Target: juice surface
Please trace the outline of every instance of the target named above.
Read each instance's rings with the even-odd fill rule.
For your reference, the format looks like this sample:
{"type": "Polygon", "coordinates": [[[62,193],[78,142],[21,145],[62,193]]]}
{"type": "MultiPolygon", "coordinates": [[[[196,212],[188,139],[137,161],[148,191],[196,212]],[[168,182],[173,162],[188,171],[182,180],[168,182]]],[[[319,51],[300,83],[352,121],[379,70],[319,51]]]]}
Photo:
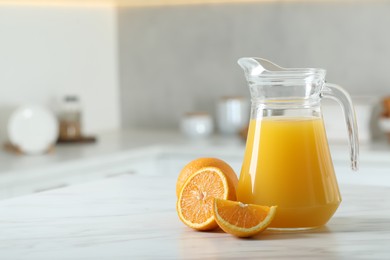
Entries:
{"type": "Polygon", "coordinates": [[[244,161],[241,172],[237,193],[238,200],[245,203],[265,205],[277,205],[278,207],[275,218],[270,227],[281,228],[309,228],[323,225],[329,220],[336,210],[341,200],[330,154],[322,118],[310,117],[295,118],[281,117],[268,117],[261,120],[252,119],[249,128],[244,161]]]}

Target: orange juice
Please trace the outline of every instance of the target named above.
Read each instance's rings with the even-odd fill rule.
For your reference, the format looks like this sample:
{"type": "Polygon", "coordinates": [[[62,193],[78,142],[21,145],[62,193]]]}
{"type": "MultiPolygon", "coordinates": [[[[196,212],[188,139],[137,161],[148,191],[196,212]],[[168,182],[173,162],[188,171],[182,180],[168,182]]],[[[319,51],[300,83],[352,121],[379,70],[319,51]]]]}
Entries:
{"type": "Polygon", "coordinates": [[[267,117],[260,120],[252,119],[249,127],[246,150],[237,191],[237,197],[240,202],[264,205],[278,205],[276,216],[269,227],[280,228],[311,228],[323,225],[331,218],[341,201],[341,197],[339,192],[322,118],[312,117],[293,118],[283,117],[267,117]]]}

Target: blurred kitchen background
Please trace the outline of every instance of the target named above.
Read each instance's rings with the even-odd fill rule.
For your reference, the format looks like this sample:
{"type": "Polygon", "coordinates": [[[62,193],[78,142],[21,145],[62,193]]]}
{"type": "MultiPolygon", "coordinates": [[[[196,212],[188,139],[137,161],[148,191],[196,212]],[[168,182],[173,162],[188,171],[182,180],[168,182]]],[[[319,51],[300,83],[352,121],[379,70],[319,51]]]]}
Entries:
{"type": "MultiPolygon", "coordinates": [[[[386,32],[390,22],[390,2],[377,0],[355,1],[209,1],[205,0],[191,1],[126,0],[120,1],[4,1],[0,1],[0,79],[1,141],[7,140],[6,124],[10,111],[24,104],[38,104],[47,106],[55,111],[57,103],[66,95],[76,95],[82,103],[82,129],[84,134],[95,134],[120,129],[135,128],[178,129],[184,114],[190,112],[206,112],[216,119],[216,104],[223,96],[241,96],[249,99],[249,92],[242,72],[236,62],[239,57],[254,56],[266,58],[285,67],[318,67],[327,69],[327,81],[340,84],[351,94],[355,102],[363,142],[370,142],[372,135],[377,139],[385,137],[378,128],[378,119],[382,111],[382,100],[390,94],[390,34],[386,32]]],[[[339,131],[343,134],[340,139],[348,140],[339,105],[329,102],[329,110],[324,109],[328,121],[334,120],[335,140],[339,131]]]]}

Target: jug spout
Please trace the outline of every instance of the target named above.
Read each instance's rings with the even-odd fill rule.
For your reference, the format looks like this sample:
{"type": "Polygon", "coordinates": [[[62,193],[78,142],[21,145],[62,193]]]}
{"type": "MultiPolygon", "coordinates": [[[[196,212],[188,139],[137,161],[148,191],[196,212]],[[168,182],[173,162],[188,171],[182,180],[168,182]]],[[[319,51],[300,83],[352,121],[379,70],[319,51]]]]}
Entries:
{"type": "Polygon", "coordinates": [[[245,57],[238,59],[238,63],[240,66],[244,71],[247,78],[251,77],[252,76],[258,76],[266,72],[277,71],[281,71],[285,70],[285,69],[265,59],[259,58],[245,57]]]}

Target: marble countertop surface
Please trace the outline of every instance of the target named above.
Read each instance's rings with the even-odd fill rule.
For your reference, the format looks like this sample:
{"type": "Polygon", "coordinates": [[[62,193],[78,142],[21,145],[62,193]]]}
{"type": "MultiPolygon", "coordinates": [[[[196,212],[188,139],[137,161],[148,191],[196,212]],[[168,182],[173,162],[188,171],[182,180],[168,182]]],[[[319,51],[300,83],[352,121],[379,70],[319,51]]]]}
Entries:
{"type": "Polygon", "coordinates": [[[176,176],[148,176],[135,174],[107,179],[27,196],[0,201],[0,258],[9,260],[16,259],[49,260],[56,259],[199,259],[359,259],[390,259],[390,186],[341,184],[340,189],[343,196],[343,201],[335,215],[326,226],[309,232],[293,233],[282,233],[267,231],[251,239],[239,239],[217,230],[213,232],[196,232],[184,226],[177,217],[175,207],[176,200],[175,191],[176,176]]]}
{"type": "MultiPolygon", "coordinates": [[[[49,167],[53,165],[64,164],[91,159],[98,159],[124,154],[135,151],[141,151],[146,148],[161,147],[168,149],[178,149],[185,150],[189,147],[203,149],[213,149],[228,150],[234,153],[242,153],[246,143],[237,136],[229,136],[227,137],[215,135],[204,139],[190,139],[182,135],[179,131],[169,130],[135,129],[128,129],[102,133],[97,136],[97,143],[91,143],[77,144],[73,143],[56,145],[54,151],[50,153],[41,155],[18,155],[8,152],[0,148],[0,174],[14,173],[38,168],[49,167]]],[[[390,153],[390,145],[389,147],[389,155],[390,153]]]]}
{"type": "MultiPolygon", "coordinates": [[[[33,156],[17,155],[10,153],[0,149],[0,177],[7,175],[13,175],[33,170],[72,164],[82,162],[88,160],[101,160],[110,157],[125,155],[131,153],[139,153],[146,149],[156,147],[165,151],[172,151],[179,153],[210,155],[218,156],[229,155],[242,157],[245,146],[245,142],[237,136],[229,136],[213,135],[204,139],[190,139],[182,135],[179,131],[171,130],[131,129],[103,133],[98,136],[98,142],[90,144],[66,144],[56,145],[54,153],[33,156]]],[[[360,145],[360,158],[361,164],[375,164],[380,163],[390,167],[390,145],[384,141],[380,143],[368,143],[360,145]]],[[[346,162],[349,160],[349,148],[347,143],[330,143],[332,153],[333,161],[346,162]]]]}

